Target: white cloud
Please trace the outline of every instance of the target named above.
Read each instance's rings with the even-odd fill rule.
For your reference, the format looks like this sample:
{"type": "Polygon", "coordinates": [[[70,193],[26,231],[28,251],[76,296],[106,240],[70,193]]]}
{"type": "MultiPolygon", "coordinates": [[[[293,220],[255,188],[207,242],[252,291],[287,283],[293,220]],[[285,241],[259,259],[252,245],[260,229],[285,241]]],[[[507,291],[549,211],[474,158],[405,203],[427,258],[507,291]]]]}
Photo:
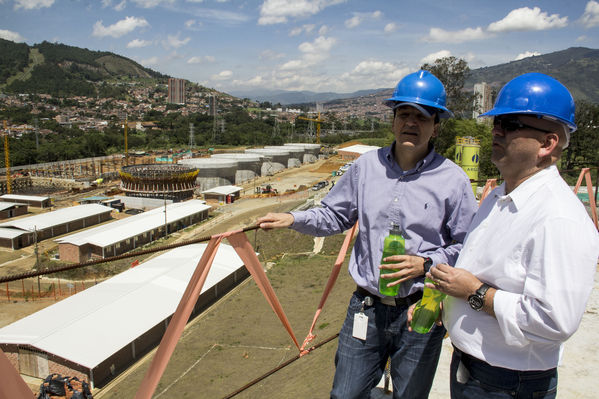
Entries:
{"type": "Polygon", "coordinates": [[[145,8],[153,8],[162,4],[169,5],[174,3],[174,0],[131,0],[140,7],[145,8]]]}
{"type": "Polygon", "coordinates": [[[124,0],[122,1],[114,7],[114,10],[117,11],[121,11],[125,8],[126,4],[126,0],[124,0]]]}
{"type": "Polygon", "coordinates": [[[96,22],[94,25],[92,35],[96,37],[101,37],[110,36],[116,38],[120,37],[131,32],[136,29],[150,26],[148,22],[143,18],[131,17],[127,17],[124,19],[119,21],[112,25],[104,27],[101,20],[96,22]]]}
{"type": "MultiPolygon", "coordinates": [[[[101,1],[102,5],[103,8],[110,7],[112,3],[112,0],[103,0],[101,1]]],[[[0,0],[0,4],[2,1],[0,0]]]]}
{"type": "Polygon", "coordinates": [[[314,30],[315,26],[314,24],[306,24],[300,27],[296,27],[291,30],[289,34],[291,37],[300,35],[303,32],[307,33],[311,33],[314,30]]]}
{"type": "Polygon", "coordinates": [[[195,56],[188,59],[187,63],[190,64],[198,64],[211,63],[215,61],[215,57],[211,56],[203,56],[205,57],[199,56],[195,56]]]}
{"type": "Polygon", "coordinates": [[[336,43],[336,39],[334,38],[319,36],[312,42],[305,42],[300,44],[298,48],[302,53],[301,59],[291,60],[280,66],[280,71],[289,71],[308,68],[323,61],[329,57],[329,52],[336,43]]]}
{"type": "Polygon", "coordinates": [[[134,39],[128,43],[126,47],[129,48],[139,48],[146,47],[152,44],[152,43],[153,42],[140,39],[134,39]]]}
{"type": "Polygon", "coordinates": [[[233,72],[229,70],[224,70],[217,74],[211,76],[211,79],[220,81],[229,79],[233,76],[233,72]]]}
{"type": "Polygon", "coordinates": [[[592,0],[586,4],[584,13],[580,19],[581,22],[585,28],[591,28],[599,25],[599,2],[592,0]]]}
{"type": "Polygon", "coordinates": [[[189,36],[183,39],[179,39],[179,33],[176,35],[167,35],[167,39],[162,41],[164,47],[168,49],[173,48],[177,48],[181,47],[185,45],[191,40],[189,36]]]}
{"type": "Polygon", "coordinates": [[[538,56],[542,54],[540,52],[536,52],[526,51],[526,52],[518,54],[514,60],[515,61],[522,60],[522,59],[534,56],[538,56]]]}
{"type": "Polygon", "coordinates": [[[202,0],[186,0],[187,2],[192,3],[201,3],[204,1],[202,0]]]}
{"type": "Polygon", "coordinates": [[[389,62],[374,60],[364,60],[359,63],[352,71],[342,74],[336,85],[349,88],[358,86],[374,88],[387,87],[394,87],[401,78],[411,72],[410,68],[406,67],[401,67],[395,64],[389,62]]]}
{"type": "Polygon", "coordinates": [[[344,23],[347,28],[350,29],[354,28],[360,25],[362,21],[362,18],[358,15],[356,15],[351,18],[345,21],[344,23]]]}
{"type": "Polygon", "coordinates": [[[291,18],[306,17],[317,14],[325,8],[333,5],[345,2],[347,0],[264,0],[260,8],[260,17],[258,21],[258,25],[267,25],[272,24],[285,23],[291,18]]]}
{"type": "Polygon", "coordinates": [[[12,41],[15,42],[24,42],[25,40],[19,33],[7,30],[4,30],[0,29],[0,38],[6,40],[12,41]]]}
{"type": "Polygon", "coordinates": [[[349,29],[352,29],[360,25],[364,20],[369,19],[378,19],[383,15],[381,11],[375,11],[371,13],[354,13],[354,16],[344,22],[345,26],[349,29]]]}
{"type": "Polygon", "coordinates": [[[420,62],[422,64],[429,63],[427,64],[432,64],[438,59],[449,57],[451,56],[451,52],[447,50],[442,50],[437,52],[429,54],[421,59],[420,62]]]}
{"type": "Polygon", "coordinates": [[[277,53],[273,50],[267,49],[268,50],[264,50],[260,55],[259,58],[263,60],[273,60],[278,59],[284,57],[284,53],[277,53]]]}
{"type": "Polygon", "coordinates": [[[397,30],[398,29],[398,25],[392,22],[387,24],[386,24],[384,28],[384,32],[388,34],[389,33],[391,33],[397,30]]]}
{"type": "Polygon", "coordinates": [[[431,28],[428,36],[422,40],[430,42],[451,43],[460,43],[468,41],[484,39],[489,36],[487,35],[480,26],[476,28],[467,28],[462,30],[456,31],[448,31],[438,28],[431,28]]]}
{"type": "Polygon", "coordinates": [[[159,61],[158,57],[156,56],[146,59],[142,60],[141,59],[140,63],[145,66],[149,66],[158,65],[159,61]]]}
{"type": "Polygon", "coordinates": [[[581,35],[583,36],[579,36],[576,40],[576,42],[583,42],[587,40],[589,38],[585,35],[581,35]]]}
{"type": "Polygon", "coordinates": [[[318,33],[320,36],[323,36],[327,34],[329,30],[329,27],[326,25],[322,25],[319,30],[318,33]]]}
{"type": "Polygon", "coordinates": [[[21,8],[28,10],[36,9],[41,8],[46,8],[50,7],[54,4],[55,0],[15,0],[14,10],[21,8]]]}
{"type": "Polygon", "coordinates": [[[524,31],[544,30],[558,28],[562,28],[567,26],[568,16],[560,18],[559,14],[548,15],[546,12],[542,12],[540,8],[536,7],[532,8],[524,7],[512,10],[508,15],[501,20],[491,23],[487,29],[490,32],[501,32],[524,31]]]}

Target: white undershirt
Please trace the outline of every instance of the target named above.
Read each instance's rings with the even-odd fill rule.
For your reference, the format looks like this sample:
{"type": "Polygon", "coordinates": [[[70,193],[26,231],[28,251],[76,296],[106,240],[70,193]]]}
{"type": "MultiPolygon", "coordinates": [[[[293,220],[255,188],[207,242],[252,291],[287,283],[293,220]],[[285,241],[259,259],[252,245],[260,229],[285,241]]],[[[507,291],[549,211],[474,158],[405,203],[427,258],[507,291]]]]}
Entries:
{"type": "Polygon", "coordinates": [[[472,309],[465,300],[447,297],[444,304],[444,323],[449,332],[453,344],[463,351],[492,365],[517,370],[544,370],[558,366],[562,345],[578,328],[592,289],[599,251],[599,235],[583,205],[559,175],[556,166],[551,166],[532,176],[506,196],[504,184],[494,190],[482,204],[471,225],[455,267],[468,270],[479,278],[497,289],[494,299],[495,318],[482,311],[478,312],[472,309]]]}

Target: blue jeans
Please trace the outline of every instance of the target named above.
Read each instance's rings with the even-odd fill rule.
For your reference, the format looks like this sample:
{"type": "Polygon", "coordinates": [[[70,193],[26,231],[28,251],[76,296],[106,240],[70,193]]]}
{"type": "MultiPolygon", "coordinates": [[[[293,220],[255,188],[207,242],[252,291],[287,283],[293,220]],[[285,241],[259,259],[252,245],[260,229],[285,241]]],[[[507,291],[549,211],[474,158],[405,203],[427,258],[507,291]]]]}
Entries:
{"type": "Polygon", "coordinates": [[[514,399],[554,399],[557,395],[557,368],[541,371],[521,371],[492,366],[485,362],[477,359],[454,348],[451,365],[450,376],[451,399],[477,399],[481,398],[514,399]]]}
{"type": "Polygon", "coordinates": [[[338,347],[335,359],[336,368],[331,397],[337,399],[369,398],[371,389],[380,381],[388,358],[391,357],[391,373],[394,399],[427,398],[431,388],[440,353],[445,330],[442,326],[435,325],[428,334],[422,334],[407,331],[407,306],[388,306],[376,301],[373,306],[364,308],[364,312],[368,319],[368,327],[366,341],[352,337],[354,315],[361,310],[363,298],[361,294],[354,292],[349,305],[346,318],[340,333],[338,347]]]}

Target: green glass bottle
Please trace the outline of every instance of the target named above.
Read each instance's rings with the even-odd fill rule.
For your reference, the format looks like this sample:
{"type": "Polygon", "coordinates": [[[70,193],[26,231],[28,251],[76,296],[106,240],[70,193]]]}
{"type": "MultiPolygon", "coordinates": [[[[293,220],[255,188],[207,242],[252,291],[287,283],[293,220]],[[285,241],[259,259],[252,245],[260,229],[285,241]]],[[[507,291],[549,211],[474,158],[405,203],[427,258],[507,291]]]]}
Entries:
{"type": "MultiPolygon", "coordinates": [[[[384,262],[383,259],[390,256],[397,255],[401,255],[405,254],[405,239],[401,234],[401,230],[397,224],[392,223],[389,235],[384,240],[383,253],[381,261],[381,264],[391,264],[395,262],[384,262]]],[[[391,287],[387,287],[387,284],[397,280],[397,278],[385,278],[384,275],[386,274],[395,272],[395,270],[389,269],[380,269],[379,286],[379,292],[386,296],[396,296],[399,290],[400,284],[391,287]]]]}
{"type": "MultiPolygon", "coordinates": [[[[439,316],[440,308],[440,304],[446,296],[446,295],[437,290],[428,288],[425,285],[422,299],[417,303],[413,312],[411,324],[411,328],[415,331],[422,334],[428,333],[439,316]]],[[[425,277],[425,284],[434,282],[430,279],[425,277]]]]}

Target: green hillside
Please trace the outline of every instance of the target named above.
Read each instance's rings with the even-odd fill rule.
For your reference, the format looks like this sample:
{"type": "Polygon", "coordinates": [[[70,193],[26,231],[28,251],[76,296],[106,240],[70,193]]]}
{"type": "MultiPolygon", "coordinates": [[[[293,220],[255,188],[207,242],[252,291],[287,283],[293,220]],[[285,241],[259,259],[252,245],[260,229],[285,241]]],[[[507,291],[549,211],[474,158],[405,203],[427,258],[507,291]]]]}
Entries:
{"type": "Polygon", "coordinates": [[[594,103],[599,103],[599,50],[580,47],[576,47],[543,55],[530,57],[524,59],[490,67],[481,68],[472,70],[464,88],[471,89],[476,82],[486,82],[494,87],[499,88],[516,76],[529,72],[539,72],[547,74],[561,81],[571,92],[576,100],[584,100],[594,103]]]}
{"type": "Polygon", "coordinates": [[[69,96],[73,95],[94,96],[98,94],[98,86],[101,82],[110,81],[127,81],[150,80],[156,82],[165,82],[168,77],[145,67],[127,58],[108,52],[94,51],[66,45],[46,42],[31,46],[0,39],[0,89],[7,92],[18,93],[43,93],[55,96],[69,96]]]}

